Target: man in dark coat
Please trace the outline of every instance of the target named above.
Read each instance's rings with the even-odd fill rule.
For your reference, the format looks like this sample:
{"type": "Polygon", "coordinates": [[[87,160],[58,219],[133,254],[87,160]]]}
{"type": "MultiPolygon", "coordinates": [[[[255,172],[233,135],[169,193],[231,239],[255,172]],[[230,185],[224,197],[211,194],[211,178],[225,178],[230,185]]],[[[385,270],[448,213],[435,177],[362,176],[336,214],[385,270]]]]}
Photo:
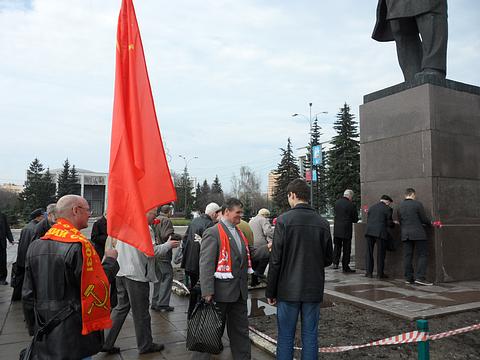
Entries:
{"type": "Polygon", "coordinates": [[[427,235],[425,228],[431,225],[430,219],[426,216],[424,208],[421,202],[415,200],[416,194],[414,189],[408,188],[405,193],[405,199],[400,205],[398,214],[401,230],[401,239],[403,243],[404,257],[404,275],[407,283],[411,284],[416,283],[420,285],[434,285],[426,280],[426,274],[428,259],[428,246],[427,235]],[[418,256],[415,278],[412,265],[413,253],[415,248],[418,256]]]}
{"type": "Polygon", "coordinates": [[[374,259],[373,257],[375,244],[377,243],[377,278],[381,279],[389,277],[384,273],[384,264],[386,252],[386,242],[388,238],[388,227],[394,227],[392,216],[393,211],[390,205],[393,201],[391,197],[387,195],[382,195],[379,202],[372,206],[368,210],[367,225],[365,233],[365,238],[367,243],[366,260],[366,272],[365,277],[373,278],[374,259]]]}
{"type": "MultiPolygon", "coordinates": [[[[22,296],[26,321],[31,334],[52,319],[71,310],[70,315],[64,319],[47,334],[37,339],[33,351],[33,359],[83,359],[99,352],[103,343],[103,331],[94,331],[82,336],[82,329],[84,318],[82,314],[82,301],[81,294],[84,259],[82,253],[82,244],[75,242],[62,242],[50,239],[49,240],[37,239],[31,243],[27,253],[25,273],[22,296]]],[[[57,217],[70,224],[69,228],[73,232],[88,227],[88,219],[91,213],[88,203],[84,198],[76,195],[67,195],[59,199],[57,206],[57,217]]],[[[116,260],[117,254],[116,249],[110,249],[105,252],[106,257],[101,265],[109,281],[114,281],[119,266],[116,260]]],[[[108,299],[108,290],[104,291],[92,285],[92,293],[102,299],[108,299]]],[[[99,270],[95,264],[92,268],[94,272],[99,270]]]]}
{"type": "Polygon", "coordinates": [[[7,245],[6,241],[8,240],[12,245],[14,241],[11,231],[6,215],[0,212],[0,285],[8,285],[8,282],[6,280],[8,272],[7,271],[7,253],[6,251],[7,245]]]}
{"type": "Polygon", "coordinates": [[[340,258],[343,246],[342,268],[344,273],[352,273],[356,272],[349,267],[351,250],[352,230],[352,224],[358,222],[358,212],[354,204],[352,202],[354,192],[352,190],[347,189],[344,193],[343,197],[337,200],[334,207],[334,246],[333,259],[334,269],[338,269],[340,258]]]}
{"type": "Polygon", "coordinates": [[[320,305],[323,300],[325,276],[324,268],[332,264],[332,243],[329,223],[319,215],[315,211],[308,203],[310,195],[309,187],[303,179],[295,179],[287,187],[288,199],[291,209],[278,217],[274,233],[272,250],[270,258],[266,294],[269,305],[277,304],[278,342],[277,347],[277,359],[292,359],[296,325],[299,314],[301,314],[302,328],[309,331],[302,331],[302,359],[318,359],[318,326],[320,311],[320,305]]]}
{"type": "Polygon", "coordinates": [[[199,277],[199,264],[200,240],[203,236],[204,231],[215,224],[221,214],[221,207],[213,202],[207,205],[205,209],[205,213],[196,218],[194,218],[188,227],[182,241],[183,253],[182,263],[181,267],[185,269],[185,273],[190,277],[190,288],[194,287],[198,281],[199,277]]]}
{"type": "Polygon", "coordinates": [[[56,205],[57,204],[53,203],[47,206],[46,210],[46,214],[42,220],[36,225],[34,239],[38,239],[45,235],[45,234],[55,222],[56,220],[56,215],[55,211],[56,209],[56,205]]]}
{"type": "Polygon", "coordinates": [[[24,276],[25,268],[25,261],[27,250],[31,243],[34,239],[36,225],[43,219],[44,215],[44,209],[35,209],[30,215],[30,222],[21,230],[15,265],[15,284],[12,283],[14,290],[12,294],[12,301],[16,301],[21,300],[21,295],[24,276]]]}
{"type": "Polygon", "coordinates": [[[102,259],[104,255],[105,248],[105,244],[108,237],[107,228],[107,221],[104,215],[94,222],[91,233],[91,241],[100,257],[102,259]]]}
{"type": "Polygon", "coordinates": [[[416,74],[420,73],[433,75],[444,78],[446,74],[446,58],[448,33],[447,12],[447,0],[379,0],[377,10],[377,21],[373,33],[372,38],[378,41],[396,41],[398,59],[406,82],[414,79],[416,74]]]}

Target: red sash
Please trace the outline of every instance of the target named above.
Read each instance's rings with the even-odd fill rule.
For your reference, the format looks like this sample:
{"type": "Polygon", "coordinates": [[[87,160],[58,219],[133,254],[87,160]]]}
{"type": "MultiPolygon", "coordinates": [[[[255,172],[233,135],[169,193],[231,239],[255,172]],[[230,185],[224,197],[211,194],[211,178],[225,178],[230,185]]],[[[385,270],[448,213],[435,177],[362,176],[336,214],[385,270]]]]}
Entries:
{"type": "MultiPolygon", "coordinates": [[[[219,256],[215,274],[214,273],[214,277],[220,279],[233,279],[232,268],[231,254],[230,247],[230,243],[229,238],[222,225],[219,222],[217,225],[219,233],[220,241],[219,256]]],[[[244,243],[246,250],[248,262],[248,274],[254,273],[253,272],[248,244],[248,241],[242,232],[236,227],[235,227],[242,239],[244,243]]]]}
{"type": "Polygon", "coordinates": [[[46,240],[52,240],[67,243],[80,243],[82,247],[83,264],[82,269],[80,296],[81,300],[82,314],[82,335],[86,335],[91,332],[105,329],[112,327],[112,321],[110,316],[109,282],[101,264],[101,260],[89,240],[66,219],[60,218],[41,239],[46,240]]]}

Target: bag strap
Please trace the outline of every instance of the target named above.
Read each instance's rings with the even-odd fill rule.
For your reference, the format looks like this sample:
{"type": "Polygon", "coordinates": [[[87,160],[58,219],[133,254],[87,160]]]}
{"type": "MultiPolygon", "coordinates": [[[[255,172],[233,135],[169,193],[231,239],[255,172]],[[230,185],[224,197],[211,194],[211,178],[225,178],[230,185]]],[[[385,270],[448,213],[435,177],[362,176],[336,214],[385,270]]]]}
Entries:
{"type": "Polygon", "coordinates": [[[48,335],[53,329],[68,318],[75,310],[75,306],[71,303],[70,303],[59,311],[51,318],[40,328],[35,332],[34,338],[41,340],[44,335],[48,335]]]}

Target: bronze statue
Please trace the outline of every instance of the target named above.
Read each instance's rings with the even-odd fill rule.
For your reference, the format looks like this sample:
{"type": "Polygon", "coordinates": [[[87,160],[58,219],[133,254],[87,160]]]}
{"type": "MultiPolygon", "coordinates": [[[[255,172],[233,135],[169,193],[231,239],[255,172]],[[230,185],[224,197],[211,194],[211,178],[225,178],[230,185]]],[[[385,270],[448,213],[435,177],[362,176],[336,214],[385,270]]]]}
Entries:
{"type": "Polygon", "coordinates": [[[395,41],[399,63],[406,81],[410,81],[424,74],[446,78],[446,58],[448,31],[447,16],[447,0],[379,0],[377,10],[377,21],[373,33],[372,38],[378,41],[395,41]]]}

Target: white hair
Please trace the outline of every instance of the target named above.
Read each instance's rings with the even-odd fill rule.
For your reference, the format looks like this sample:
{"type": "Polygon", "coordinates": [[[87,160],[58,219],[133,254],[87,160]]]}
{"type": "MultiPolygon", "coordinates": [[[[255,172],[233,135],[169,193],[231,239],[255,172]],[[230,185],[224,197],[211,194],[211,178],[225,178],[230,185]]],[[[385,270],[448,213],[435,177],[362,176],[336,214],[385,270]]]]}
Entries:
{"type": "Polygon", "coordinates": [[[348,189],[346,191],[345,189],[343,196],[346,197],[351,198],[349,199],[353,198],[354,192],[352,190],[348,189]]]}

